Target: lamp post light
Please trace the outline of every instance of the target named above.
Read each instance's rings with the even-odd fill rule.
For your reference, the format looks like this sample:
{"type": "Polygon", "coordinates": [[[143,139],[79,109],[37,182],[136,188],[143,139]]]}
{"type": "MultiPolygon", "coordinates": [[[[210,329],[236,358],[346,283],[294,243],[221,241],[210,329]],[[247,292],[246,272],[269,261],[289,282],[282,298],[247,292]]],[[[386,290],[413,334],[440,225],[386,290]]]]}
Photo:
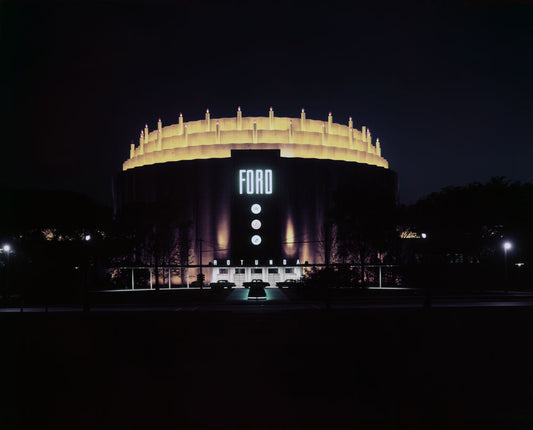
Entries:
{"type": "Polygon", "coordinates": [[[85,243],[83,247],[84,249],[83,256],[85,269],[83,274],[82,289],[82,308],[84,312],[88,312],[90,310],[88,292],[89,288],[90,266],[90,262],[89,243],[91,240],[91,235],[87,233],[84,237],[84,241],[85,243]]]}
{"type": "Polygon", "coordinates": [[[10,258],[11,248],[9,244],[4,244],[2,248],[3,253],[7,254],[6,261],[6,272],[5,279],[4,292],[3,297],[4,295],[4,301],[7,307],[8,300],[9,288],[9,262],[10,258]]]}
{"type": "Polygon", "coordinates": [[[504,253],[504,282],[505,294],[509,293],[508,292],[508,260],[507,256],[508,250],[512,249],[512,243],[507,241],[503,243],[504,253]]]}
{"type": "MultiPolygon", "coordinates": [[[[424,306],[429,309],[431,308],[432,292],[431,290],[432,286],[431,282],[427,279],[425,279],[425,297],[424,306]]],[[[422,245],[418,247],[419,250],[423,250],[422,257],[422,263],[428,263],[427,252],[427,245],[426,240],[428,237],[427,233],[420,233],[420,237],[422,240],[422,245]]]]}

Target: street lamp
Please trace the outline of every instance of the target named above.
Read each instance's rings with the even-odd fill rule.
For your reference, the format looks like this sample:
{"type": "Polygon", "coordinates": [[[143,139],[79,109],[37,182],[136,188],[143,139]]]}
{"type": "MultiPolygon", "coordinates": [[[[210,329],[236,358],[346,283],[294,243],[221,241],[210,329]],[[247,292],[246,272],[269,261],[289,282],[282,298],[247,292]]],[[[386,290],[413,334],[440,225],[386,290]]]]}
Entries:
{"type": "Polygon", "coordinates": [[[89,242],[91,239],[91,234],[86,234],[83,239],[87,243],[83,247],[83,251],[84,265],[85,269],[83,275],[84,279],[82,285],[82,303],[83,311],[88,312],[89,310],[89,304],[88,289],[89,291],[90,265],[89,242]]]}
{"type": "Polygon", "coordinates": [[[512,243],[507,241],[503,243],[504,253],[504,281],[505,285],[504,286],[506,295],[508,292],[508,270],[507,253],[512,247],[512,243]]]}
{"type": "Polygon", "coordinates": [[[4,288],[4,293],[3,291],[4,299],[4,300],[7,306],[8,303],[9,289],[9,274],[10,276],[9,269],[9,262],[11,250],[11,248],[9,244],[4,244],[2,248],[3,253],[7,254],[6,261],[6,272],[4,288]]]}

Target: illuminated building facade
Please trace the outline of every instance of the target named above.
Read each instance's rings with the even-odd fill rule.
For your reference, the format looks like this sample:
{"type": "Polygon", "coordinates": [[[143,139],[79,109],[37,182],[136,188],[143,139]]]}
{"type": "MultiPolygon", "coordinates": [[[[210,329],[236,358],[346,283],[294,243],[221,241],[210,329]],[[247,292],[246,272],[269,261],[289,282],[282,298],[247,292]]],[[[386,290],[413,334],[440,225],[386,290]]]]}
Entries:
{"type": "Polygon", "coordinates": [[[339,186],[349,184],[381,194],[386,198],[395,199],[397,192],[396,174],[388,168],[388,162],[382,157],[379,139],[373,142],[368,128],[354,129],[351,117],[347,125],[334,123],[330,112],[326,121],[308,120],[303,109],[300,118],[276,117],[271,107],[267,117],[243,117],[239,107],[236,117],[212,119],[208,110],[204,120],[185,122],[181,113],[178,123],[164,127],[159,119],[157,130],[149,131],[148,126],[141,132],[138,145],[131,144],[130,157],[124,164],[115,186],[115,211],[119,214],[135,202],[174,203],[179,205],[179,217],[190,222],[190,264],[203,266],[209,280],[227,279],[237,284],[257,278],[273,282],[302,276],[302,265],[324,264],[327,257],[324,229],[332,195],[339,186]]]}

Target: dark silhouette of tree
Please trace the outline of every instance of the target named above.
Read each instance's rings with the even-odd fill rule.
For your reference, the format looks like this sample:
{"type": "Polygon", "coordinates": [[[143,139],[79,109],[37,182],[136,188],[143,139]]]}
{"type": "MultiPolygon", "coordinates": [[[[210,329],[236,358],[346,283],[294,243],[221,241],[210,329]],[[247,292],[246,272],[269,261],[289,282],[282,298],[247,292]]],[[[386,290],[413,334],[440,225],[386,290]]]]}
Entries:
{"type": "Polygon", "coordinates": [[[49,190],[34,188],[5,188],[0,188],[0,200],[6,203],[5,210],[0,211],[0,243],[9,243],[13,250],[11,262],[12,278],[11,286],[19,292],[23,292],[26,300],[35,300],[41,302],[54,299],[72,302],[78,300],[80,285],[90,277],[91,282],[100,282],[104,277],[96,275],[96,268],[101,267],[107,248],[103,244],[112,223],[111,210],[96,203],[83,194],[62,190],[49,190]],[[91,236],[91,241],[85,240],[86,236],[91,236]]]}
{"type": "MultiPolygon", "coordinates": [[[[503,265],[503,242],[508,240],[514,244],[509,256],[512,261],[530,262],[533,256],[533,185],[528,183],[511,182],[502,177],[495,177],[484,184],[476,182],[463,186],[455,186],[447,187],[420,200],[416,204],[403,208],[400,224],[409,225],[415,230],[428,233],[428,240],[417,245],[425,245],[422,254],[423,261],[435,267],[428,268],[428,273],[441,273],[437,281],[449,285],[478,286],[482,288],[488,286],[501,287],[504,270],[503,265]],[[481,263],[474,265],[457,263],[481,263]]],[[[521,270],[521,276],[527,276],[528,263],[525,268],[521,270]]]]}
{"type": "Polygon", "coordinates": [[[122,237],[129,246],[129,252],[125,252],[122,256],[126,263],[138,265],[151,265],[154,269],[156,290],[159,288],[160,267],[178,265],[182,267],[179,274],[183,277],[183,267],[189,264],[191,247],[190,238],[191,221],[184,217],[179,205],[170,202],[168,203],[137,203],[131,204],[124,208],[118,220],[122,237]]]}
{"type": "Polygon", "coordinates": [[[379,262],[385,258],[393,258],[396,240],[395,219],[396,209],[394,197],[387,194],[360,188],[353,185],[345,185],[338,188],[333,195],[333,205],[330,215],[331,222],[336,226],[336,258],[341,262],[352,262],[361,264],[360,283],[364,285],[364,268],[366,264],[379,262]]]}
{"type": "Polygon", "coordinates": [[[426,231],[434,244],[434,251],[442,253],[451,252],[461,253],[468,259],[489,258],[500,253],[502,238],[511,239],[520,252],[526,255],[531,255],[532,234],[531,219],[533,219],[533,185],[527,183],[511,182],[502,177],[495,177],[485,184],[476,182],[463,186],[447,187],[420,200],[405,211],[411,223],[421,231],[426,231]]]}

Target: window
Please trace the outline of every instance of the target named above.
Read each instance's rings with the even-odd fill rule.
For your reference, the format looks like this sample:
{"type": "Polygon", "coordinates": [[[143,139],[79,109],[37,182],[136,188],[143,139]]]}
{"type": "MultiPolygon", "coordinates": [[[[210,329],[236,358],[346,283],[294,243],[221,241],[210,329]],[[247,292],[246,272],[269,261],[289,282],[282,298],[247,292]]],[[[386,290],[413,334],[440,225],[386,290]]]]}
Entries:
{"type": "Polygon", "coordinates": [[[288,274],[293,274],[294,272],[294,268],[285,268],[285,273],[288,274]]]}
{"type": "Polygon", "coordinates": [[[222,268],[220,268],[218,273],[221,274],[228,274],[228,269],[222,268]]]}
{"type": "Polygon", "coordinates": [[[263,273],[261,268],[253,268],[252,271],[253,274],[261,274],[263,273]]]}
{"type": "Polygon", "coordinates": [[[269,268],[268,271],[269,274],[278,274],[278,268],[269,268]]]}
{"type": "Polygon", "coordinates": [[[245,274],[245,269],[243,268],[236,268],[235,270],[235,274],[245,274]]]}

